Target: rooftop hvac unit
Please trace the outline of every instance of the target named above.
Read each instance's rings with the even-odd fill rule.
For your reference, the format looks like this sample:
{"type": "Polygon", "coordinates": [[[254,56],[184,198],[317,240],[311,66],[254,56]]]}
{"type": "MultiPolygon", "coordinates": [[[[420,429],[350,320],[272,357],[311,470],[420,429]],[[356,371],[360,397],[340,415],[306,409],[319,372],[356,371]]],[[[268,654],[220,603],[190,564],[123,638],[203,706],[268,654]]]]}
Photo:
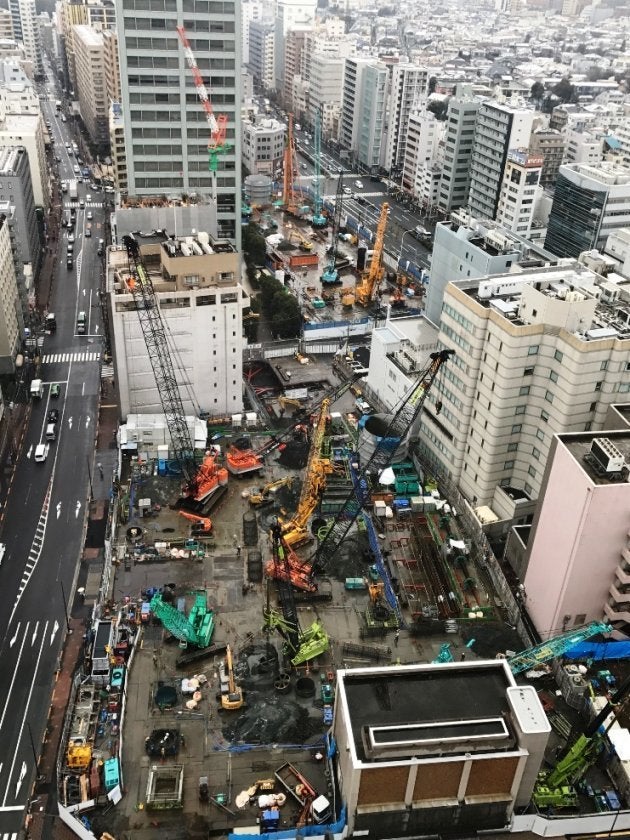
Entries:
{"type": "Polygon", "coordinates": [[[188,244],[184,242],[181,242],[181,251],[183,255],[187,257],[191,256],[191,250],[188,244]]]}
{"type": "Polygon", "coordinates": [[[591,444],[590,456],[599,464],[606,473],[616,472],[620,472],[626,463],[623,455],[612,442],[609,438],[594,438],[591,444]]]}
{"type": "Polygon", "coordinates": [[[202,255],[203,251],[201,247],[198,242],[192,241],[191,246],[192,250],[195,255],[202,255]]]}
{"type": "Polygon", "coordinates": [[[204,244],[208,244],[210,240],[209,234],[207,232],[203,231],[199,231],[197,238],[199,242],[204,244]]]}

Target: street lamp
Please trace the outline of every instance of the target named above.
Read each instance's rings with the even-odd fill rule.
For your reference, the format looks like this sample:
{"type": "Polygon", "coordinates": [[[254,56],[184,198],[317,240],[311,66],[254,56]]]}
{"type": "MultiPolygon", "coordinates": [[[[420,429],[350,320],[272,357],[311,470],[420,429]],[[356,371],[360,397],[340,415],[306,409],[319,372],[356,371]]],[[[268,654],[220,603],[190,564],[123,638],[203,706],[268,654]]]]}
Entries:
{"type": "Polygon", "coordinates": [[[415,232],[415,227],[404,231],[401,236],[400,243],[399,255],[397,264],[397,268],[399,267],[402,260],[402,257],[404,241],[405,236],[415,232]]]}

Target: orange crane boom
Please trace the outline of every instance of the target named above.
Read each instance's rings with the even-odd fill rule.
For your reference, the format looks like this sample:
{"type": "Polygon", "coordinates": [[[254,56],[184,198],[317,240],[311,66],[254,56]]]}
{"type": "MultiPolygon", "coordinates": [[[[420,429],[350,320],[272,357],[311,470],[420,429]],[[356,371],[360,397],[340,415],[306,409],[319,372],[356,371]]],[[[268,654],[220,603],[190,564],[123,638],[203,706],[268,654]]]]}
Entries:
{"type": "Polygon", "coordinates": [[[360,284],[356,286],[355,293],[356,302],[365,307],[369,306],[378,287],[382,279],[383,275],[382,259],[383,255],[384,240],[387,224],[389,206],[386,202],[382,205],[379,221],[377,226],[372,257],[369,269],[364,273],[360,284]]]}

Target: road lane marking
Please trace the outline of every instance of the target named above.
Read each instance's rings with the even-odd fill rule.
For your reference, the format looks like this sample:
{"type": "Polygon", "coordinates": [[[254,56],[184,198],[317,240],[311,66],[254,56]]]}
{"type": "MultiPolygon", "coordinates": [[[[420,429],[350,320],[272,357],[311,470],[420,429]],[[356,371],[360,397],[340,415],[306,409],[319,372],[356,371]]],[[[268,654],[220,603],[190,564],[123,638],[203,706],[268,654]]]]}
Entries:
{"type": "Polygon", "coordinates": [[[9,646],[12,647],[15,643],[19,634],[19,629],[21,625],[21,621],[19,621],[16,627],[16,631],[9,643],[9,646]]]}
{"type": "Polygon", "coordinates": [[[34,645],[37,638],[37,636],[39,625],[39,621],[37,621],[32,635],[31,642],[31,647],[34,645]]]}
{"type": "Polygon", "coordinates": [[[9,688],[2,716],[0,719],[0,729],[1,729],[5,719],[14,684],[18,673],[19,667],[18,668],[26,640],[28,629],[30,622],[27,622],[20,649],[9,688]]]}
{"type": "MultiPolygon", "coordinates": [[[[25,705],[12,762],[9,774],[9,780],[13,775],[13,773],[24,730],[26,720],[32,696],[33,690],[37,681],[36,678],[39,668],[45,640],[45,636],[50,622],[46,621],[39,650],[31,683],[25,705]]],[[[5,789],[5,793],[2,805],[3,809],[6,805],[9,792],[9,784],[5,789]]],[[[17,798],[17,792],[14,798],[17,798]]]]}

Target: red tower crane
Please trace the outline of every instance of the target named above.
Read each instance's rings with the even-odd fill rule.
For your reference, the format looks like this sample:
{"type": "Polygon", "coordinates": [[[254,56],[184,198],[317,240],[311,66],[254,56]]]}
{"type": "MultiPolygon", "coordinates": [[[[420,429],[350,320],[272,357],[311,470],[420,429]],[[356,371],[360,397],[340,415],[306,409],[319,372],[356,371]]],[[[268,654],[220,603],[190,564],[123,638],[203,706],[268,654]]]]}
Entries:
{"type": "Polygon", "coordinates": [[[183,26],[177,26],[176,28],[182,44],[185,57],[192,74],[199,99],[204,109],[210,133],[210,138],[208,143],[209,157],[209,170],[212,175],[212,199],[214,206],[214,220],[215,229],[211,232],[216,236],[218,231],[217,210],[217,181],[218,155],[227,151],[226,136],[228,118],[226,114],[215,115],[213,109],[210,95],[197,64],[195,56],[183,26]]]}

